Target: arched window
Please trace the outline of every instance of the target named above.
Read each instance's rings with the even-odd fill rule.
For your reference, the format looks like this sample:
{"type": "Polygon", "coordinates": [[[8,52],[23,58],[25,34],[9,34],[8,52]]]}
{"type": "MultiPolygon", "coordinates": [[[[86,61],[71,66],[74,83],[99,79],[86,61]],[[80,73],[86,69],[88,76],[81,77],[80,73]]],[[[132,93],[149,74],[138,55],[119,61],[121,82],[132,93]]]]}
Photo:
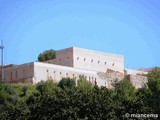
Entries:
{"type": "Polygon", "coordinates": [[[98,61],[98,65],[100,62],[101,61],[98,61]]]}

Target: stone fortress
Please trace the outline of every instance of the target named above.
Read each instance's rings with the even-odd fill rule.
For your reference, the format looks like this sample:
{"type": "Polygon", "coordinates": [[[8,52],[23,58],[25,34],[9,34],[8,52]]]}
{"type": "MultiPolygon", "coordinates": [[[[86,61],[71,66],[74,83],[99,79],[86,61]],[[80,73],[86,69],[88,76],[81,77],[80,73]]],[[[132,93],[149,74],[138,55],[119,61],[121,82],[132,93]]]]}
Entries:
{"type": "Polygon", "coordinates": [[[4,68],[4,77],[5,81],[13,83],[37,83],[41,81],[45,81],[49,79],[54,80],[52,81],[58,82],[64,77],[68,77],[73,78],[77,83],[77,79],[78,81],[80,75],[82,75],[89,81],[93,84],[97,83],[98,86],[104,86],[110,88],[112,87],[112,83],[116,80],[121,80],[127,77],[132,84],[137,88],[141,87],[147,82],[147,78],[144,76],[148,73],[143,71],[137,70],[128,69],[124,68],[124,56],[115,54],[101,52],[85,49],[74,47],[70,47],[72,48],[68,48],[56,51],[56,57],[55,59],[43,62],[34,62],[18,65],[11,64],[9,65],[5,65],[4,68]]]}

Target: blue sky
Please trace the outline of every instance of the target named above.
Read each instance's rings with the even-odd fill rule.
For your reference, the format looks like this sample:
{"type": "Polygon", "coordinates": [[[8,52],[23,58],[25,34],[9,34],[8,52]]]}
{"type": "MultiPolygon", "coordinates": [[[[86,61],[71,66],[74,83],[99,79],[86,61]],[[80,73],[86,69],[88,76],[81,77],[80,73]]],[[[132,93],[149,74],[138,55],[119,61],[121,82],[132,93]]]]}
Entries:
{"type": "Polygon", "coordinates": [[[43,51],[49,49],[53,49],[57,50],[73,46],[85,48],[100,51],[113,53],[120,54],[124,55],[125,61],[125,67],[134,68],[160,66],[160,4],[159,0],[0,0],[0,40],[3,40],[5,45],[4,56],[4,64],[20,64],[29,62],[36,61],[38,54],[43,51]]]}

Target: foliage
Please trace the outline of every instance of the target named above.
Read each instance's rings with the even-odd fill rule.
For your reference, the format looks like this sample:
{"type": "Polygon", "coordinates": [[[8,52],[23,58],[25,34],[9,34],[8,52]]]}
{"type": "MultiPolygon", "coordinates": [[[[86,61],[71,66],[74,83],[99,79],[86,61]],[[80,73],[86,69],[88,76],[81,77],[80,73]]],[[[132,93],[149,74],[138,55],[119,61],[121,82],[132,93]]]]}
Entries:
{"type": "Polygon", "coordinates": [[[50,60],[55,58],[56,57],[56,53],[55,50],[51,49],[49,50],[45,50],[44,52],[40,53],[38,57],[38,61],[41,61],[39,62],[50,60]]]}
{"type": "Polygon", "coordinates": [[[59,82],[58,86],[62,88],[63,89],[67,88],[71,88],[75,87],[76,84],[74,79],[72,79],[68,77],[69,78],[61,78],[63,79],[59,82]]]}
{"type": "MultiPolygon", "coordinates": [[[[159,70],[152,70],[148,75],[148,86],[142,87],[144,88],[135,89],[131,83],[126,79],[121,81],[117,81],[114,85],[114,89],[108,89],[104,87],[99,87],[90,83],[86,80],[84,76],[80,76],[76,87],[75,80],[68,78],[64,78],[57,84],[52,81],[54,80],[49,80],[45,82],[40,82],[34,85],[30,84],[12,84],[4,83],[0,82],[0,118],[3,120],[9,119],[26,120],[31,120],[35,119],[45,120],[52,119],[57,120],[61,119],[62,120],[71,119],[84,120],[111,119],[115,120],[128,119],[140,119],[138,118],[128,118],[124,116],[127,113],[134,114],[138,113],[143,114],[160,114],[160,94],[159,89],[160,91],[159,82],[160,74],[159,70]]],[[[157,119],[156,117],[151,119],[157,119]]]]}
{"type": "Polygon", "coordinates": [[[160,69],[156,68],[154,69],[150,72],[148,74],[148,82],[147,86],[148,84],[148,89],[150,90],[150,94],[148,96],[148,104],[150,108],[154,109],[155,113],[158,113],[160,116],[160,69]]]}
{"type": "Polygon", "coordinates": [[[135,96],[134,97],[135,93],[135,87],[130,83],[128,79],[123,79],[125,80],[122,80],[118,82],[117,82],[113,85],[115,89],[114,88],[116,95],[116,99],[118,100],[122,99],[120,98],[123,97],[128,100],[130,100],[134,98],[135,96]]]}
{"type": "Polygon", "coordinates": [[[86,80],[86,78],[82,75],[80,75],[78,80],[77,83],[77,87],[80,89],[87,90],[87,91],[92,89],[93,86],[91,82],[86,80]]]}

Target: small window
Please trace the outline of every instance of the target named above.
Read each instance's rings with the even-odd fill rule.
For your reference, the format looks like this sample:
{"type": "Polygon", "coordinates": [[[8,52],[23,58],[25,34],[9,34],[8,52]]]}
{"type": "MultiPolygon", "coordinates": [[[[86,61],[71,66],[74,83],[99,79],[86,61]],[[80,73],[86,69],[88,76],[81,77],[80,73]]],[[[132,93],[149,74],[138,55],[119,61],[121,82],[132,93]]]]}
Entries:
{"type": "Polygon", "coordinates": [[[103,63],[106,65],[107,62],[103,63]]]}
{"type": "Polygon", "coordinates": [[[69,59],[69,57],[66,58],[69,59]]]}
{"type": "Polygon", "coordinates": [[[58,60],[61,61],[61,59],[58,60]]]}
{"type": "Polygon", "coordinates": [[[79,57],[77,57],[77,60],[79,60],[79,57]]]}
{"type": "Polygon", "coordinates": [[[93,59],[90,61],[93,62],[93,59]]]}
{"type": "Polygon", "coordinates": [[[56,73],[56,71],[53,72],[56,73]]]}
{"type": "Polygon", "coordinates": [[[68,75],[68,73],[65,74],[68,75]]]}
{"type": "Polygon", "coordinates": [[[48,69],[45,71],[48,72],[48,69]]]}
{"type": "Polygon", "coordinates": [[[114,63],[111,65],[114,66],[114,63]]]}
{"type": "Polygon", "coordinates": [[[74,78],[74,73],[73,76],[74,78]]]}
{"type": "Polygon", "coordinates": [[[84,58],[84,62],[86,59],[87,58],[84,58]]]}
{"type": "Polygon", "coordinates": [[[101,61],[98,61],[98,65],[100,62],[101,61]]]}
{"type": "Polygon", "coordinates": [[[62,72],[59,73],[62,74],[62,72]]]}

